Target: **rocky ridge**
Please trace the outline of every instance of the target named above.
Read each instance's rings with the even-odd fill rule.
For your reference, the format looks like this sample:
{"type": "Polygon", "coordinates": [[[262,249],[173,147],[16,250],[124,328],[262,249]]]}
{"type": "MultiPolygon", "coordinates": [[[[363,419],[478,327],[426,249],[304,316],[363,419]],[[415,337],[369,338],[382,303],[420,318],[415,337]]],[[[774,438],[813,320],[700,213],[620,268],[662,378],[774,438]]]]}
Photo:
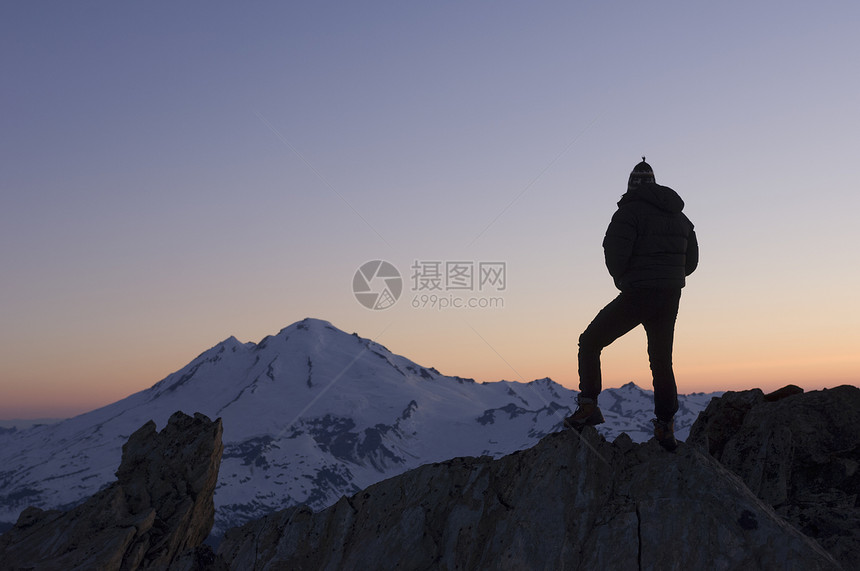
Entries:
{"type": "Polygon", "coordinates": [[[128,438],[116,482],[68,513],[27,508],[13,529],[0,537],[0,560],[7,569],[170,569],[176,571],[243,569],[456,569],[460,568],[519,569],[645,568],[650,569],[857,569],[860,477],[860,388],[847,386],[804,394],[790,388],[768,396],[757,390],[729,393],[711,401],[675,454],[666,452],[653,441],[637,444],[625,433],[610,442],[593,428],[549,434],[530,448],[501,457],[464,457],[428,464],[370,486],[317,513],[306,506],[290,507],[229,530],[216,555],[201,544],[212,525],[214,510],[212,500],[222,451],[220,419],[214,422],[202,415],[174,414],[161,434],[150,421],[128,438]]]}
{"type": "Polygon", "coordinates": [[[72,570],[77,569],[124,570],[177,568],[184,559],[192,569],[201,557],[196,551],[210,532],[214,519],[213,497],[222,453],[222,425],[220,419],[213,421],[198,413],[193,417],[178,412],[171,416],[164,430],[157,432],[155,423],[150,421],[132,434],[123,448],[122,461],[116,475],[118,480],[70,511],[44,510],[32,507],[24,510],[13,528],[0,537],[0,558],[4,569],[72,570]]]}
{"type": "Polygon", "coordinates": [[[839,569],[834,559],[817,544],[793,528],[744,486],[740,479],[710,457],[683,443],[675,454],[667,453],[654,442],[636,444],[623,435],[610,444],[590,426],[581,435],[570,430],[547,436],[535,447],[500,458],[461,458],[422,467],[370,487],[316,514],[306,507],[289,508],[227,532],[218,552],[231,569],[674,569],[839,569]]]}

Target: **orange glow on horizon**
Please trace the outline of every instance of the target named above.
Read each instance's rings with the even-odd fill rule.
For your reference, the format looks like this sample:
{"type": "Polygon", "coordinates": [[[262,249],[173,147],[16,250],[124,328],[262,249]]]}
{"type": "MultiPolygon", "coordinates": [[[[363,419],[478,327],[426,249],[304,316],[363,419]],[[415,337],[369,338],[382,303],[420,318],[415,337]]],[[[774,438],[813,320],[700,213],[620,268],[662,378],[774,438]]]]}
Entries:
{"type": "MultiPolygon", "coordinates": [[[[860,363],[860,356],[845,354],[832,357],[797,358],[789,361],[762,360],[721,363],[694,364],[690,359],[676,359],[675,371],[680,393],[735,391],[756,388],[769,392],[792,383],[809,391],[849,384],[857,386],[860,381],[856,372],[860,363]]],[[[111,403],[148,388],[166,376],[163,371],[155,371],[139,369],[119,382],[116,378],[95,376],[79,371],[73,375],[68,375],[60,385],[52,387],[49,394],[39,391],[37,379],[31,378],[15,384],[14,390],[7,389],[7,395],[0,407],[0,419],[23,418],[64,418],[87,412],[111,403]]],[[[572,352],[561,358],[526,364],[512,360],[506,363],[499,359],[490,366],[483,364],[480,371],[462,355],[453,355],[444,361],[418,361],[422,366],[434,367],[444,374],[473,378],[480,383],[503,380],[529,382],[538,378],[549,377],[569,389],[578,390],[575,356],[572,352]]],[[[604,388],[615,388],[632,381],[643,389],[651,390],[651,381],[643,346],[640,354],[623,360],[621,355],[604,355],[604,388]]]]}

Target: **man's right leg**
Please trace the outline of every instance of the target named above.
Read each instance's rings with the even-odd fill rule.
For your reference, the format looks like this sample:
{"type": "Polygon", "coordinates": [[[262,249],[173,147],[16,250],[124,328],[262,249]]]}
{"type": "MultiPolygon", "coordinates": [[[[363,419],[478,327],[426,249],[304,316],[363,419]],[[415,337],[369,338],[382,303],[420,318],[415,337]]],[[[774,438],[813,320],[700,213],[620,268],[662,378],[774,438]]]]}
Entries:
{"type": "Polygon", "coordinates": [[[677,390],[672,364],[672,350],[675,324],[681,292],[677,290],[654,290],[652,301],[656,313],[643,322],[647,334],[649,359],[653,377],[655,411],[654,434],[660,445],[671,452],[679,445],[674,435],[674,423],[673,418],[678,409],[677,390]]]}
{"type": "Polygon", "coordinates": [[[665,422],[671,421],[678,409],[677,390],[672,361],[674,330],[678,310],[680,295],[680,290],[656,290],[653,301],[656,310],[655,314],[647,319],[643,323],[647,336],[649,361],[652,372],[654,393],[655,414],[658,419],[665,422]]]}

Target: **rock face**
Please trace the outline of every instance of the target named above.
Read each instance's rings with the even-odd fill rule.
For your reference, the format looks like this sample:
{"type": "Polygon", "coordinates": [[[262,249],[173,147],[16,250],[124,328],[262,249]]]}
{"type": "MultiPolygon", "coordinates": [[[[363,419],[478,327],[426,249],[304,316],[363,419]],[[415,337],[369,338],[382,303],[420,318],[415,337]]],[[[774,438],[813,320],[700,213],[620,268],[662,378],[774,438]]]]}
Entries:
{"type": "Polygon", "coordinates": [[[570,430],[546,436],[535,447],[500,458],[463,458],[427,465],[374,485],[316,514],[306,507],[289,508],[228,531],[218,553],[232,569],[783,569],[838,569],[838,565],[827,552],[785,522],[712,457],[684,444],[672,455],[655,443],[635,444],[625,434],[610,444],[590,426],[581,435],[570,430]]]}
{"type": "Polygon", "coordinates": [[[133,433],[123,447],[122,462],[116,473],[117,481],[94,495],[82,504],[66,512],[28,508],[22,512],[15,526],[0,537],[0,558],[4,569],[70,570],[75,569],[119,569],[166,568],[181,556],[199,547],[210,531],[214,520],[213,496],[222,454],[222,427],[220,419],[213,421],[198,413],[193,417],[177,412],[171,416],[167,426],[158,434],[154,421],[150,421],[133,433]]]}
{"type": "Polygon", "coordinates": [[[692,427],[688,443],[708,452],[726,467],[741,477],[748,488],[806,535],[815,539],[847,569],[860,569],[860,445],[860,389],[851,385],[799,395],[797,390],[782,390],[766,396],[759,389],[728,393],[714,399],[692,427]]]}

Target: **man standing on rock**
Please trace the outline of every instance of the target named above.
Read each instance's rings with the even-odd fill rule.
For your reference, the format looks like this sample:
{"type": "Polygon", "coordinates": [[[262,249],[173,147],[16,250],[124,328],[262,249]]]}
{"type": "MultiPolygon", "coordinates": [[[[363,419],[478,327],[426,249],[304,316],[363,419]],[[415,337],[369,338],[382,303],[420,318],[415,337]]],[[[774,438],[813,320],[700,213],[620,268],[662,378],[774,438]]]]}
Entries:
{"type": "Polygon", "coordinates": [[[653,378],[655,408],[654,435],[664,448],[671,451],[677,447],[673,418],[678,409],[677,390],[672,365],[672,350],[675,324],[681,293],[686,277],[696,269],[698,262],[698,245],[693,224],[682,212],[684,202],[673,189],[656,184],[652,168],[643,157],[630,174],[627,191],[621,198],[607,230],[603,243],[606,266],[621,294],[600,311],[580,337],[578,355],[580,386],[577,410],[564,420],[567,426],[580,430],[585,426],[604,423],[604,418],[596,402],[602,389],[600,354],[602,349],[640,324],[644,326],[647,336],[648,352],[653,378]]]}

